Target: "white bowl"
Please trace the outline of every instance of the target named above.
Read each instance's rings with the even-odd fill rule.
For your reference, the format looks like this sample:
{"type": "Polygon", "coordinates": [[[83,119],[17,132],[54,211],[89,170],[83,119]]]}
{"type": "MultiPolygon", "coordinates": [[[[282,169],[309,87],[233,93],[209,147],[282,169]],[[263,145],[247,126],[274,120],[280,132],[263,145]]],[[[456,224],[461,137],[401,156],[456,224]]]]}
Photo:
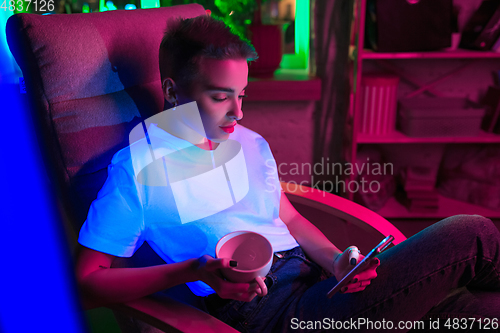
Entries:
{"type": "Polygon", "coordinates": [[[271,243],[263,236],[257,233],[249,231],[236,231],[223,236],[218,242],[216,246],[216,258],[229,258],[238,262],[237,267],[223,268],[221,273],[230,281],[243,283],[250,282],[257,277],[263,277],[267,275],[271,267],[273,259],[273,251],[271,243]]]}

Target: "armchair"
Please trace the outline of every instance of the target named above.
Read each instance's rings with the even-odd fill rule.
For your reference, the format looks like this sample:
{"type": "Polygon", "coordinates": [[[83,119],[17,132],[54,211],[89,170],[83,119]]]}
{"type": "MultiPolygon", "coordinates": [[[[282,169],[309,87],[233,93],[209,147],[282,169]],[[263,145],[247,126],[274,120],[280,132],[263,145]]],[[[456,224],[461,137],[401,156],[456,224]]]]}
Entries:
{"type": "MultiPolygon", "coordinates": [[[[7,36],[9,47],[24,75],[30,114],[35,124],[38,139],[50,181],[57,191],[62,214],[74,241],[90,206],[107,177],[107,168],[114,153],[128,144],[128,134],[137,124],[163,109],[163,100],[158,65],[158,48],[167,20],[172,17],[192,17],[205,14],[204,7],[194,4],[164,8],[67,15],[62,14],[42,16],[33,14],[16,14],[7,21],[7,36]]],[[[180,301],[165,296],[160,298],[148,297],[117,305],[112,308],[136,317],[162,330],[170,332],[235,332],[235,330],[207,314],[185,303],[190,303],[185,298],[180,301]]],[[[302,186],[284,183],[284,188],[291,201],[313,217],[318,214],[337,216],[357,226],[366,227],[364,221],[383,234],[392,233],[396,238],[395,244],[406,238],[393,226],[379,215],[349,201],[323,192],[302,186]]],[[[330,221],[321,216],[321,221],[330,221]]]]}

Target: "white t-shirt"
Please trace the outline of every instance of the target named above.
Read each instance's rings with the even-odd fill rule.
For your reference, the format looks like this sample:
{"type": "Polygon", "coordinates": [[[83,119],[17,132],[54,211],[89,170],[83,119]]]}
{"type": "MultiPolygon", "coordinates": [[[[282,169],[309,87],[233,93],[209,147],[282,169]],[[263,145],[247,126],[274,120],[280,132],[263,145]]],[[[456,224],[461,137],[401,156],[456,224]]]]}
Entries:
{"type": "MultiPolygon", "coordinates": [[[[79,243],[91,249],[121,257],[130,257],[146,241],[160,257],[168,263],[178,262],[208,254],[215,257],[215,247],[218,240],[229,232],[243,230],[258,232],[270,241],[275,252],[290,249],[298,245],[279,216],[281,190],[276,164],[267,142],[258,134],[240,125],[236,126],[228,141],[222,142],[214,151],[206,151],[169,134],[152,123],[147,132],[147,139],[142,139],[121,150],[115,154],[108,169],[108,178],[92,204],[79,236],[79,243]]],[[[187,284],[196,295],[204,296],[214,292],[210,287],[200,281],[187,284]]]]}

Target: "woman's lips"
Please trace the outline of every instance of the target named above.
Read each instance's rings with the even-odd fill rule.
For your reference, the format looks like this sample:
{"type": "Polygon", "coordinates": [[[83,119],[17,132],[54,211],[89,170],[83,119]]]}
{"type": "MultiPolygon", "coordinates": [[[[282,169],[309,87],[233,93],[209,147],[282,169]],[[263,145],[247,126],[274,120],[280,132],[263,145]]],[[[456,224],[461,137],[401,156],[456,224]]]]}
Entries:
{"type": "Polygon", "coordinates": [[[229,126],[222,127],[221,125],[220,127],[224,132],[229,133],[229,134],[234,132],[234,128],[236,124],[229,126]]]}

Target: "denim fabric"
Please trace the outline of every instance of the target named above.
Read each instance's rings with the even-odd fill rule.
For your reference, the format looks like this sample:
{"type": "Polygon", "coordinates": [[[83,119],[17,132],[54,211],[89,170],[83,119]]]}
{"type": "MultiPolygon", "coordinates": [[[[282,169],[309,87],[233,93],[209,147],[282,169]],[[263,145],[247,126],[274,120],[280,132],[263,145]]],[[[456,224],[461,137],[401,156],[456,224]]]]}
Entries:
{"type": "MultiPolygon", "coordinates": [[[[276,262],[268,275],[269,293],[264,297],[257,297],[250,302],[232,301],[218,308],[209,308],[210,313],[242,332],[267,332],[322,331],[318,328],[310,330],[293,330],[292,321],[322,321],[326,318],[338,321],[356,321],[361,318],[373,321],[392,321],[396,326],[399,321],[412,321],[430,317],[435,318],[500,318],[500,233],[490,220],[480,216],[457,215],[443,220],[427,228],[400,244],[385,251],[378,256],[382,263],[377,270],[378,276],[363,292],[344,294],[338,293],[330,299],[325,295],[337,282],[334,277],[323,279],[321,268],[307,258],[300,247],[287,251],[284,257],[276,262]]],[[[373,331],[373,329],[358,326],[356,331],[373,331]]]]}

